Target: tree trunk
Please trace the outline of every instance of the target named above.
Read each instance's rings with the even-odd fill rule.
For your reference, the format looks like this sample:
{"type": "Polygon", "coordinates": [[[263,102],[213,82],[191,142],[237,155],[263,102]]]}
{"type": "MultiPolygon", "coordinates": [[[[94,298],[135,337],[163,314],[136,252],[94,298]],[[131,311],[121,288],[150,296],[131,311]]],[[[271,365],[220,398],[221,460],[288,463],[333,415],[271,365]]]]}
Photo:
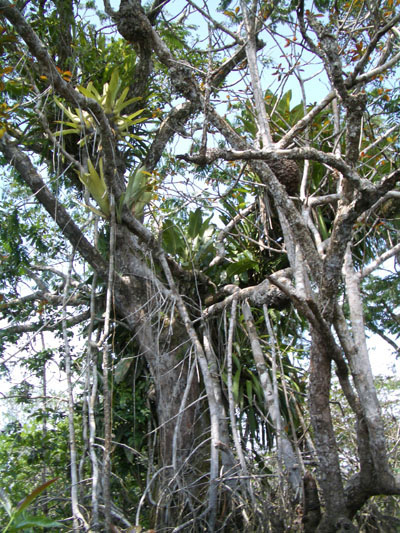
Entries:
{"type": "Polygon", "coordinates": [[[117,233],[116,260],[116,271],[124,277],[125,284],[121,285],[116,284],[115,303],[119,314],[133,332],[140,347],[140,355],[145,357],[154,384],[157,415],[158,447],[158,461],[163,471],[155,471],[157,491],[155,499],[159,498],[156,520],[159,526],[177,526],[187,506],[197,507],[196,498],[206,498],[205,479],[199,479],[199,472],[207,472],[208,467],[210,415],[202,397],[203,386],[195,370],[196,360],[196,353],[171,299],[171,294],[157,279],[155,274],[146,263],[144,255],[137,245],[135,239],[126,229],[119,227],[117,233]]]}
{"type": "Polygon", "coordinates": [[[318,459],[318,476],[325,503],[325,513],[318,529],[322,533],[334,532],[337,518],[343,515],[345,511],[345,501],[342,481],[340,471],[340,466],[330,410],[329,401],[331,383],[331,354],[327,353],[325,340],[316,329],[311,328],[312,342],[310,357],[309,400],[310,413],[318,459]]]}

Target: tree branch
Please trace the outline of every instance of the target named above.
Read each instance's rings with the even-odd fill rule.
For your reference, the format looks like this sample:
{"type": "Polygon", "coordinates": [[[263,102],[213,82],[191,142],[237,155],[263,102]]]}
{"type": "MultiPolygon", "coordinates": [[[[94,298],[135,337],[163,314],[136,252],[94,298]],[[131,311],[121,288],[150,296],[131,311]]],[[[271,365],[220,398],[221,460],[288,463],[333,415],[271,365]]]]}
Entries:
{"type": "Polygon", "coordinates": [[[258,285],[241,289],[235,285],[228,285],[222,288],[219,294],[230,294],[224,300],[211,305],[204,310],[202,316],[205,319],[223,310],[235,300],[242,301],[249,299],[253,305],[261,306],[267,303],[268,307],[281,309],[287,306],[290,301],[290,295],[288,289],[292,275],[292,269],[288,268],[277,272],[270,277],[269,280],[265,280],[258,285]],[[284,288],[288,288],[285,293],[284,288]]]}
{"type": "Polygon", "coordinates": [[[375,270],[380,267],[383,263],[400,252],[400,243],[388,250],[378,257],[371,263],[364,268],[359,274],[360,279],[363,279],[369,275],[375,270]]]}
{"type": "Polygon", "coordinates": [[[400,21],[400,13],[395,16],[382,27],[377,30],[375,34],[371,39],[363,55],[360,59],[356,64],[350,78],[354,80],[364,69],[373,51],[375,50],[378,43],[381,38],[400,21]]]}
{"type": "MultiPolygon", "coordinates": [[[[2,310],[21,305],[27,302],[41,301],[45,301],[57,305],[62,305],[62,295],[56,295],[56,294],[40,290],[25,296],[6,301],[2,301],[0,304],[0,310],[2,310]]],[[[71,295],[67,305],[74,306],[82,305],[83,301],[81,297],[77,297],[71,295]]]]}
{"type": "Polygon", "coordinates": [[[103,279],[107,278],[108,267],[100,253],[92,246],[72,219],[64,207],[58,201],[47,187],[31,162],[28,156],[21,151],[11,140],[6,133],[0,140],[0,149],[3,153],[8,163],[16,169],[24,181],[29,187],[46,210],[59,227],[64,236],[68,239],[72,246],[77,249],[82,256],[103,279]]]}
{"type": "Polygon", "coordinates": [[[234,39],[235,42],[239,44],[243,44],[243,40],[240,37],[240,36],[232,32],[226,27],[221,24],[213,18],[203,9],[198,6],[191,0],[186,0],[189,5],[190,5],[200,13],[203,17],[211,22],[215,28],[219,29],[234,39]]]}
{"type": "MultiPolygon", "coordinates": [[[[52,331],[59,330],[61,327],[63,318],[51,324],[50,321],[44,323],[40,322],[35,322],[10,326],[2,328],[1,332],[2,336],[34,332],[38,333],[42,331],[52,331]]],[[[81,323],[89,319],[90,317],[90,311],[88,310],[84,312],[70,318],[67,318],[66,322],[68,328],[72,327],[81,323]]]]}
{"type": "Polygon", "coordinates": [[[85,97],[64,80],[59,73],[53,60],[50,56],[46,48],[32,28],[26,21],[20,11],[6,0],[0,0],[0,11],[10,22],[25,42],[30,52],[38,61],[49,81],[58,94],[77,107],[90,111],[97,119],[102,137],[102,148],[104,156],[104,174],[108,188],[116,194],[118,200],[125,187],[123,177],[119,177],[114,171],[117,167],[115,149],[115,138],[108,118],[99,103],[93,99],[85,97]]]}
{"type": "Polygon", "coordinates": [[[326,165],[337,170],[344,176],[345,176],[354,187],[361,190],[365,189],[375,191],[375,186],[368,180],[360,178],[357,172],[350,166],[339,156],[334,154],[321,151],[311,147],[299,147],[301,148],[283,149],[277,149],[273,148],[260,150],[248,149],[240,150],[210,149],[204,154],[197,154],[191,155],[185,154],[177,155],[177,158],[201,165],[209,164],[218,159],[222,159],[227,161],[244,160],[249,161],[254,160],[267,161],[278,161],[284,158],[297,161],[308,160],[314,160],[326,165]]]}
{"type": "Polygon", "coordinates": [[[147,171],[151,172],[155,168],[159,161],[167,144],[176,133],[181,133],[184,125],[192,114],[198,111],[199,107],[191,102],[186,102],[182,104],[179,104],[170,111],[168,115],[161,124],[153,141],[150,147],[143,163],[147,171]]]}

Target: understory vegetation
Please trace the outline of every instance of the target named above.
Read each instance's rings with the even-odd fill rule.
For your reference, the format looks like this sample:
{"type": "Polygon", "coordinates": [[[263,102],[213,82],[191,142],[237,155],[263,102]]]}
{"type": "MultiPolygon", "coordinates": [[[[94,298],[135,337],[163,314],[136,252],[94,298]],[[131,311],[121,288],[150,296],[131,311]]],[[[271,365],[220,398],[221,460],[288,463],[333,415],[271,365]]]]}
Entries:
{"type": "Polygon", "coordinates": [[[399,530],[400,464],[398,418],[399,381],[395,369],[400,329],[399,297],[400,217],[399,118],[400,0],[235,1],[201,2],[191,0],[90,2],[74,0],[0,1],[0,363],[2,419],[0,441],[0,523],[4,531],[171,532],[395,532],[399,530]]]}

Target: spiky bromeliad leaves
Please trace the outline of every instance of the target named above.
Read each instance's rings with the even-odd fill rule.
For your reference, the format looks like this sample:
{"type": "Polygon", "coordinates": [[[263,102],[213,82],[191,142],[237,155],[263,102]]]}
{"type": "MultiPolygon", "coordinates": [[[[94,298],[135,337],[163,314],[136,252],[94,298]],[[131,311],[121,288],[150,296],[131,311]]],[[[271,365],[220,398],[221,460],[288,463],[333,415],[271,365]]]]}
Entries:
{"type": "MultiPolygon", "coordinates": [[[[129,91],[129,87],[123,88],[121,94],[121,82],[118,70],[114,70],[111,76],[110,82],[104,84],[102,94],[100,94],[91,81],[86,87],[78,86],[77,89],[86,97],[96,101],[103,109],[106,115],[110,118],[111,122],[115,129],[115,134],[119,139],[130,138],[140,140],[141,137],[130,132],[128,128],[148,120],[144,117],[138,118],[146,109],[140,109],[129,115],[122,115],[121,112],[128,106],[138,101],[141,97],[126,99],[129,91]]],[[[98,128],[95,118],[89,112],[76,108],[73,111],[65,106],[55,97],[55,101],[57,105],[69,120],[62,120],[57,123],[68,127],[68,129],[62,129],[54,135],[61,136],[74,133],[80,135],[81,138],[78,144],[81,146],[86,145],[89,140],[97,138],[98,128]]]]}
{"type": "MultiPolygon", "coordinates": [[[[147,120],[146,116],[138,118],[146,109],[140,109],[129,115],[122,115],[121,112],[128,106],[139,100],[139,97],[127,99],[129,87],[121,88],[121,81],[117,68],[113,72],[109,83],[105,83],[101,95],[90,81],[86,88],[78,85],[77,89],[86,97],[94,100],[101,106],[113,125],[116,137],[129,145],[127,138],[141,140],[140,136],[134,134],[129,131],[132,127],[147,120]]],[[[55,135],[59,137],[70,134],[79,135],[80,139],[78,143],[79,146],[87,146],[89,143],[99,148],[100,136],[95,118],[89,112],[76,108],[72,110],[64,105],[61,101],[54,97],[56,103],[68,120],[61,120],[57,122],[63,126],[55,135]]],[[[144,206],[151,200],[152,193],[148,178],[149,174],[143,167],[130,175],[124,202],[139,219],[142,215],[144,206]]],[[[77,171],[79,178],[88,190],[99,206],[103,215],[109,216],[110,212],[109,200],[103,170],[103,159],[100,157],[97,170],[89,157],[88,162],[88,172],[77,171]]]]}
{"type": "Polygon", "coordinates": [[[142,219],[144,207],[149,203],[153,196],[154,182],[150,180],[151,175],[144,166],[141,166],[131,173],[123,200],[123,204],[127,206],[137,218],[142,219]]]}
{"type": "Polygon", "coordinates": [[[99,158],[99,174],[96,170],[90,158],[88,161],[88,173],[84,173],[78,172],[78,176],[81,181],[89,191],[91,195],[100,207],[102,213],[108,217],[110,214],[110,207],[106,184],[104,178],[103,163],[103,159],[99,158]]]}

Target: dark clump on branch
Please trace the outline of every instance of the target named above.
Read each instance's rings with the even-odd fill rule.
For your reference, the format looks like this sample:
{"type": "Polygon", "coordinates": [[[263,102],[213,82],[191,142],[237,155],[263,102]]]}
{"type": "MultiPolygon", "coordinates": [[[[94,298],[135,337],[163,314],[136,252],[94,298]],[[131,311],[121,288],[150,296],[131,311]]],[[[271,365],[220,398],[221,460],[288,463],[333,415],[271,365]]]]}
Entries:
{"type": "Polygon", "coordinates": [[[133,1],[121,0],[120,7],[117,18],[117,27],[119,32],[128,42],[137,43],[150,44],[149,35],[149,28],[144,23],[145,19],[145,13],[139,2],[137,0],[133,1]],[[138,16],[139,12],[142,16],[138,16]]]}
{"type": "Polygon", "coordinates": [[[283,158],[284,159],[276,159],[268,161],[267,163],[269,167],[276,176],[280,183],[285,186],[287,193],[291,196],[297,195],[299,192],[301,180],[301,176],[299,168],[295,161],[283,158]]]}

